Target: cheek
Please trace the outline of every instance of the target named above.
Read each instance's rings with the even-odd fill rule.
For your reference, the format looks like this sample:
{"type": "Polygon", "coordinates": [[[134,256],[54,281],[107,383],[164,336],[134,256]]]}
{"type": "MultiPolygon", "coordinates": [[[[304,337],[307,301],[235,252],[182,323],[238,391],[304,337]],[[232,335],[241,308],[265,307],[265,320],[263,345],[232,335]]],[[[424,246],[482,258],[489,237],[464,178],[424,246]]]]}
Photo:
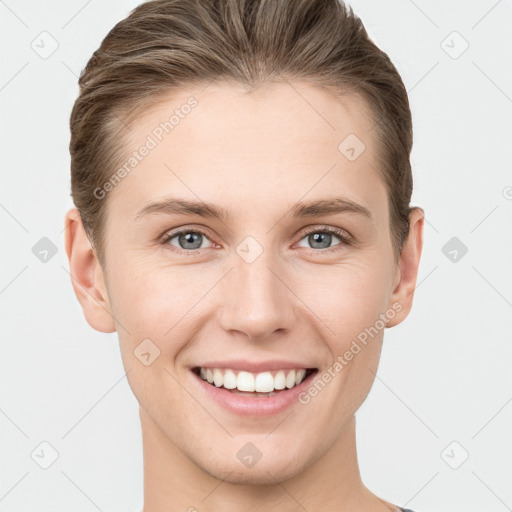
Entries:
{"type": "Polygon", "coordinates": [[[378,266],[378,262],[370,264],[362,259],[358,261],[352,261],[337,265],[324,266],[313,269],[303,269],[296,275],[293,289],[313,313],[323,321],[330,338],[334,340],[334,347],[339,351],[344,349],[345,345],[367,327],[372,326],[386,308],[389,299],[387,285],[389,278],[387,274],[388,269],[378,266]]]}
{"type": "MultiPolygon", "coordinates": [[[[197,271],[195,278],[193,273],[184,267],[177,267],[154,265],[149,257],[145,262],[142,258],[129,261],[117,266],[111,274],[111,279],[115,296],[116,314],[136,331],[147,330],[162,335],[170,329],[177,319],[183,316],[190,307],[189,303],[196,295],[201,293],[197,271]]],[[[206,285],[202,283],[205,289],[202,293],[206,292],[206,285]]]]}
{"type": "Polygon", "coordinates": [[[343,412],[348,410],[355,413],[368,394],[374,381],[379,362],[385,325],[380,316],[387,311],[388,298],[389,269],[376,259],[372,264],[364,263],[348,265],[338,269],[332,274],[330,292],[323,297],[317,294],[317,299],[322,306],[325,315],[321,317],[335,333],[329,336],[329,346],[333,363],[331,370],[333,377],[328,386],[332,386],[332,393],[323,397],[326,410],[343,412]],[[335,367],[334,361],[339,362],[335,367]]]}
{"type": "MultiPolygon", "coordinates": [[[[192,265],[185,266],[151,265],[149,257],[143,264],[137,261],[127,262],[117,266],[110,276],[112,292],[115,294],[113,302],[115,306],[113,313],[116,319],[124,328],[118,327],[120,346],[125,368],[139,368],[141,363],[136,357],[139,345],[148,338],[157,348],[152,349],[160,355],[151,366],[154,373],[158,368],[161,373],[164,368],[171,369],[180,353],[194,337],[205,313],[204,309],[208,301],[204,299],[217,277],[210,271],[199,271],[192,265]]],[[[143,378],[148,382],[161,377],[154,374],[148,380],[149,374],[143,378]]],[[[151,352],[151,343],[146,342],[151,352]]]]}

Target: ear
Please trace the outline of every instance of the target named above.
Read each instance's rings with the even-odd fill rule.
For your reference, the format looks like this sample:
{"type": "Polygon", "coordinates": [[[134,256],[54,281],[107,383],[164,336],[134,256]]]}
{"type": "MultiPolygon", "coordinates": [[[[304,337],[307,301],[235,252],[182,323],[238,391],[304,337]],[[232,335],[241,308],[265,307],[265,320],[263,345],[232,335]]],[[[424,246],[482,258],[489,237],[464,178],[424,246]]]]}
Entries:
{"type": "Polygon", "coordinates": [[[111,312],[103,271],[98,261],[96,253],[87,236],[77,208],[71,208],[65,216],[65,245],[69,263],[72,284],[75,293],[82,307],[86,320],[91,327],[98,331],[108,333],[116,331],[115,322],[111,312]]]}
{"type": "Polygon", "coordinates": [[[398,312],[394,318],[387,323],[385,327],[392,327],[402,322],[408,315],[412,307],[413,300],[421,254],[423,245],[424,210],[419,207],[415,207],[411,212],[409,216],[410,222],[409,232],[402,249],[397,270],[397,283],[390,299],[388,307],[398,312]],[[401,304],[400,310],[396,307],[401,304]]]}

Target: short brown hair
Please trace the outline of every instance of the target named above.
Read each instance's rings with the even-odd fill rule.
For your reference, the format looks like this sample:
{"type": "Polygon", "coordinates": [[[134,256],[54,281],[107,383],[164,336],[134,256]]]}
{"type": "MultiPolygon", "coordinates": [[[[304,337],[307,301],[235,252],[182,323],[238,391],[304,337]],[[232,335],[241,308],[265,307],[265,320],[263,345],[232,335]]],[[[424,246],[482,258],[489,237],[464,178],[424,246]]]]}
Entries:
{"type": "Polygon", "coordinates": [[[120,136],[122,130],[147,108],[180,87],[219,81],[237,81],[250,90],[271,81],[304,79],[339,94],[355,93],[365,99],[374,117],[378,143],[378,171],[386,187],[389,199],[390,229],[395,256],[400,254],[409,229],[410,202],[413,183],[409,158],[412,147],[412,122],[407,93],[399,74],[387,55],[371,41],[360,19],[340,0],[149,0],[132,10],[128,16],[113,27],[93,54],[79,78],[80,92],[70,115],[71,193],[89,239],[96,249],[100,262],[104,263],[104,224],[106,201],[97,198],[94,191],[108,181],[120,164],[125,149],[120,136]]]}

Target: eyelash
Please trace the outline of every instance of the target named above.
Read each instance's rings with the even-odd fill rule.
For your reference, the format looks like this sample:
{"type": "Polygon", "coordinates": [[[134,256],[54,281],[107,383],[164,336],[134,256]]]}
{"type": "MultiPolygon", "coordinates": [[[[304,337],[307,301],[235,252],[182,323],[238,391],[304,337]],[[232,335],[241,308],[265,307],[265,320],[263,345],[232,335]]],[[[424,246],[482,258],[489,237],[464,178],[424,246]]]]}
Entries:
{"type": "MultiPolygon", "coordinates": [[[[353,245],[353,240],[347,232],[338,228],[327,226],[321,226],[319,227],[315,227],[308,230],[303,234],[299,241],[300,241],[312,233],[326,233],[336,235],[342,242],[330,248],[320,249],[309,249],[310,252],[323,254],[332,252],[340,249],[340,246],[353,245]]],[[[187,250],[172,246],[168,242],[174,238],[184,233],[189,233],[200,234],[209,239],[208,233],[200,229],[182,229],[182,230],[167,234],[162,241],[162,245],[165,245],[180,253],[186,253],[189,255],[196,255],[205,249],[193,249],[187,250]]]]}

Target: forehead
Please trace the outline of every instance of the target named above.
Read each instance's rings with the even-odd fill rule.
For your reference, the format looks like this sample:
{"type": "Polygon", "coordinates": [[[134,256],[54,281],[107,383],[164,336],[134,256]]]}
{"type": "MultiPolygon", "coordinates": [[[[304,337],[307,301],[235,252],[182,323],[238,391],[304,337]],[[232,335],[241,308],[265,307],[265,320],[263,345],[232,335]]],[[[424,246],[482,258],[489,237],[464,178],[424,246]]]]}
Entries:
{"type": "Polygon", "coordinates": [[[206,87],[183,89],[163,97],[134,121],[130,132],[123,142],[127,149],[127,157],[151,139],[153,146],[113,191],[110,198],[128,216],[156,197],[172,194],[216,203],[221,193],[224,201],[236,206],[268,208],[268,203],[277,199],[295,203],[306,195],[310,199],[331,194],[342,195],[363,204],[376,203],[386,195],[376,171],[373,119],[366,102],[357,96],[349,95],[338,97],[323,89],[304,82],[276,82],[249,92],[240,85],[231,83],[211,84],[206,87]]]}
{"type": "Polygon", "coordinates": [[[161,96],[155,104],[138,117],[131,141],[153,130],[162,122],[168,121],[174,112],[172,132],[174,141],[192,146],[203,140],[203,144],[215,143],[224,145],[230,141],[242,144],[238,152],[253,148],[255,141],[261,144],[274,140],[273,150],[286,149],[288,143],[307,142],[305,151],[312,145],[323,141],[326,147],[337,149],[339,140],[350,133],[356,134],[362,139],[368,139],[372,136],[373,116],[366,101],[359,96],[346,94],[336,96],[328,90],[305,82],[281,81],[263,85],[249,91],[239,84],[231,82],[212,84],[199,88],[175,91],[171,94],[161,96]],[[258,140],[251,140],[250,135],[257,136],[258,140]],[[195,107],[187,108],[193,100],[195,107]]]}

